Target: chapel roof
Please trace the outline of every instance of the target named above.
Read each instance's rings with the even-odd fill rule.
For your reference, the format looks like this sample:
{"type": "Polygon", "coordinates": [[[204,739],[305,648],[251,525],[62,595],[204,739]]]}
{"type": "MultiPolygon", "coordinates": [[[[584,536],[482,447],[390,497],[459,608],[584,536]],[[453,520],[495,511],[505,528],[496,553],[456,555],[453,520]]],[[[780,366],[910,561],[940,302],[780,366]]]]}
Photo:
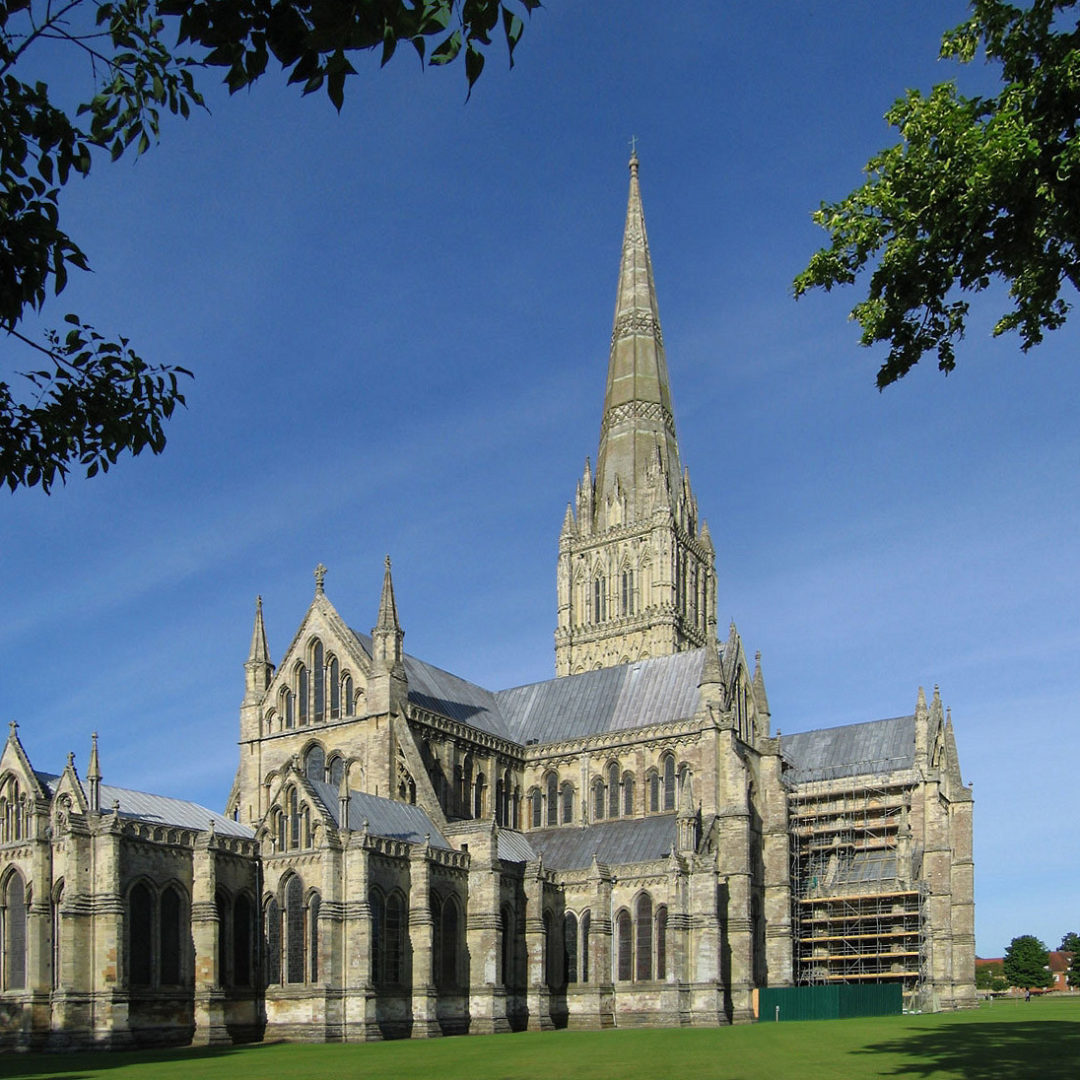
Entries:
{"type": "Polygon", "coordinates": [[[810,731],[781,736],[782,757],[794,768],[793,778],[798,782],[825,780],[854,775],[881,774],[914,767],[915,751],[915,715],[910,715],[810,731]]]}
{"type": "MultiPolygon", "coordinates": [[[[212,822],[216,834],[251,839],[255,834],[251,828],[195,802],[104,784],[100,785],[100,804],[104,811],[110,811],[114,803],[119,803],[119,816],[156,825],[173,826],[201,831],[207,830],[212,822]]],[[[55,794],[61,776],[36,771],[37,778],[46,786],[51,796],[55,794]]]]}

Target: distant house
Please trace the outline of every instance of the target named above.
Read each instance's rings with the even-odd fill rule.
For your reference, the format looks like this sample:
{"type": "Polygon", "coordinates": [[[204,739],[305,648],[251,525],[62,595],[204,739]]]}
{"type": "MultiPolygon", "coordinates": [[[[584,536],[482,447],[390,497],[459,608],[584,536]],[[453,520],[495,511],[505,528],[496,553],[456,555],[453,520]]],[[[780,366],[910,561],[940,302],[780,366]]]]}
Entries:
{"type": "Polygon", "coordinates": [[[1077,992],[1076,988],[1071,988],[1068,983],[1068,973],[1073,956],[1071,952],[1055,950],[1049,952],[1049,967],[1053,980],[1050,990],[1069,992],[1077,992]]]}

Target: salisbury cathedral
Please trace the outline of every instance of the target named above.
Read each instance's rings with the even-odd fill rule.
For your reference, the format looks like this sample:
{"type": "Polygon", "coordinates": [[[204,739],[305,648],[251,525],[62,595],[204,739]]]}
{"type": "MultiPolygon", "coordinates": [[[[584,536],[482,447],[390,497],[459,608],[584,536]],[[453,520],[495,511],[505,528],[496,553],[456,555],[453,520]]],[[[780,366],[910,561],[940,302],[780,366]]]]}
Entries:
{"type": "Polygon", "coordinates": [[[635,159],[630,162],[630,186],[596,468],[587,461],[557,533],[555,679],[491,691],[407,654],[388,559],[370,633],[353,630],[331,600],[320,565],[313,598],[289,646],[273,662],[257,602],[239,719],[239,764],[223,815],[189,802],[114,786],[95,735],[84,777],[69,759],[57,772],[39,771],[28,758],[12,722],[0,767],[0,1046],[41,1048],[221,1043],[267,1039],[354,1041],[568,1027],[729,1024],[752,1021],[760,987],[892,982],[913,1008],[950,1009],[974,1004],[972,797],[961,778],[952,723],[937,693],[912,692],[913,713],[782,737],[774,734],[760,655],[751,659],[734,625],[718,634],[715,550],[680,454],[635,159]]]}

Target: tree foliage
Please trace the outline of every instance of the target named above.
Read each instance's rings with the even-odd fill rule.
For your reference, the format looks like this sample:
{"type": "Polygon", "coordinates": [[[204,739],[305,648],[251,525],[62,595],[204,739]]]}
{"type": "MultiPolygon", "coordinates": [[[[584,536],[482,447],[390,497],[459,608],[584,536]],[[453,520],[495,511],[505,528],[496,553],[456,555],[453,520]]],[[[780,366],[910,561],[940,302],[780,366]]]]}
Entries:
{"type": "Polygon", "coordinates": [[[1023,935],[1013,938],[1005,952],[1003,967],[1005,976],[1011,986],[1034,989],[1049,987],[1053,980],[1048,967],[1049,961],[1048,950],[1044,943],[1033,935],[1023,935]]]}
{"type": "Polygon", "coordinates": [[[1058,949],[1071,954],[1070,966],[1067,975],[1069,986],[1075,989],[1080,989],[1080,935],[1073,930],[1064,934],[1058,949]]]}
{"type": "Polygon", "coordinates": [[[75,314],[66,316],[71,329],[34,342],[18,329],[22,318],[65,288],[70,268],[89,270],[88,257],[60,223],[60,192],[72,175],[88,175],[95,160],[143,154],[158,139],[163,112],[186,117],[204,103],[192,73],[202,66],[220,66],[231,93],[257,82],[273,58],[305,94],[324,88],[336,109],[342,107],[347,76],[356,73],[348,57],[377,50],[384,65],[403,41],[413,46],[422,63],[441,67],[463,57],[468,93],[483,70],[486,50],[498,36],[505,42],[511,64],[527,16],[540,0],[103,0],[0,0],[0,331],[47,358],[47,366],[21,372],[21,399],[6,379],[0,381],[0,482],[11,487],[40,485],[46,491],[78,462],[90,476],[114,463],[122,452],[161,451],[166,443],[162,424],[184,400],[178,379],[192,374],[181,366],[149,366],[133,352],[127,339],[107,340],[75,314]],[[20,79],[28,59],[45,42],[57,42],[88,63],[88,97],[75,110],[57,106],[45,81],[20,79]],[[179,37],[174,45],[165,40],[170,27],[179,37]]]}
{"type": "Polygon", "coordinates": [[[901,378],[928,352],[937,352],[938,367],[947,374],[955,368],[955,344],[965,334],[970,294],[986,290],[994,280],[1005,282],[1012,302],[993,327],[994,336],[1016,330],[1025,352],[1064,323],[1072,302],[1064,294],[1080,287],[1080,20],[1074,10],[1080,0],[1035,0],[1025,8],[995,0],[972,0],[970,19],[943,36],[940,56],[968,63],[980,54],[1001,70],[1002,90],[994,97],[966,97],[952,81],[935,86],[927,96],[912,89],[885,114],[901,141],[873,157],[865,168],[866,182],[838,203],[823,203],[812,219],[828,231],[832,245],[817,252],[794,282],[795,293],[853,283],[862,270],[870,269],[868,294],[850,313],[861,327],[861,345],[888,344],[889,352],[876,377],[879,390],[901,378]]]}

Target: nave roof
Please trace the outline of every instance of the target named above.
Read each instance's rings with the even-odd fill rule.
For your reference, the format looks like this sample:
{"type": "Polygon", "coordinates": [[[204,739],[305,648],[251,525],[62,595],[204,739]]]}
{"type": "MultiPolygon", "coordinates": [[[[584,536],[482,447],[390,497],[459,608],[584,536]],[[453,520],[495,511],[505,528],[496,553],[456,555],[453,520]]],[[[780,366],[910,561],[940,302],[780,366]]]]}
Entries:
{"type": "Polygon", "coordinates": [[[781,736],[782,757],[794,768],[793,779],[797,782],[824,780],[857,775],[882,775],[893,771],[913,768],[915,759],[915,715],[892,718],[821,729],[781,736]]]}
{"type": "Polygon", "coordinates": [[[676,813],[670,812],[647,816],[643,819],[625,819],[594,823],[584,827],[561,827],[533,830],[525,834],[502,830],[499,835],[499,856],[510,861],[523,861],[542,856],[544,866],[551,869],[572,870],[590,866],[594,857],[602,864],[617,865],[654,861],[668,857],[675,841],[676,813]]]}
{"type": "MultiPolygon", "coordinates": [[[[422,843],[426,840],[431,846],[450,850],[451,846],[421,807],[350,789],[347,828],[359,832],[366,826],[369,834],[412,843],[422,843]]],[[[309,780],[308,782],[332,818],[336,826],[340,827],[340,799],[337,786],[326,782],[309,780]]]]}

